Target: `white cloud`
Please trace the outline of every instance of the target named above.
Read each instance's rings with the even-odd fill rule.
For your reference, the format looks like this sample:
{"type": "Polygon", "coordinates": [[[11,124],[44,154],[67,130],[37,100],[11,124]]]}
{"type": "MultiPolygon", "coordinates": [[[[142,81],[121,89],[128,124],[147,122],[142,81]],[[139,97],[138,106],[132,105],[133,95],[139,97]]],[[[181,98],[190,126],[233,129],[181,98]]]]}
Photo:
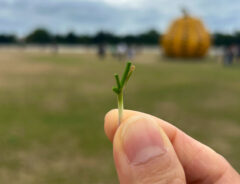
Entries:
{"type": "Polygon", "coordinates": [[[130,7],[133,8],[137,8],[141,7],[141,6],[144,1],[145,0],[102,0],[103,2],[108,4],[114,6],[122,8],[130,7]]]}
{"type": "Polygon", "coordinates": [[[140,32],[151,28],[155,28],[158,30],[164,31],[172,20],[181,15],[180,7],[186,7],[192,15],[197,16],[202,18],[204,22],[211,31],[224,31],[228,32],[238,30],[240,29],[240,16],[239,12],[240,2],[239,0],[231,0],[231,4],[226,0],[140,0],[47,0],[0,0],[0,32],[13,32],[22,35],[26,34],[36,27],[43,26],[49,29],[53,32],[62,33],[72,30],[83,33],[93,33],[101,29],[113,31],[119,34],[140,32]]]}

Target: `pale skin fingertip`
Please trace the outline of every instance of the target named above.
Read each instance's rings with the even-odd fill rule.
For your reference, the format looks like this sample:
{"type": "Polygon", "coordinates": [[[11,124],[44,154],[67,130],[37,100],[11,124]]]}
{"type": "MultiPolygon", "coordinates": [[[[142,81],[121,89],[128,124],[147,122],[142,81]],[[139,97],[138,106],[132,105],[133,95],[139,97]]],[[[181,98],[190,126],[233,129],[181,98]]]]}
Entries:
{"type": "Polygon", "coordinates": [[[104,130],[106,135],[111,142],[113,142],[114,135],[116,131],[118,126],[117,123],[117,119],[118,121],[116,114],[117,116],[118,112],[117,109],[113,109],[106,113],[108,114],[105,115],[104,122],[104,130]]]}
{"type": "MultiPolygon", "coordinates": [[[[117,129],[118,129],[119,126],[118,121],[119,121],[118,114],[118,109],[112,109],[105,115],[104,122],[104,129],[105,133],[110,141],[113,142],[113,139],[117,129]]],[[[131,116],[137,114],[134,111],[124,110],[121,124],[126,122],[131,116]]]]}

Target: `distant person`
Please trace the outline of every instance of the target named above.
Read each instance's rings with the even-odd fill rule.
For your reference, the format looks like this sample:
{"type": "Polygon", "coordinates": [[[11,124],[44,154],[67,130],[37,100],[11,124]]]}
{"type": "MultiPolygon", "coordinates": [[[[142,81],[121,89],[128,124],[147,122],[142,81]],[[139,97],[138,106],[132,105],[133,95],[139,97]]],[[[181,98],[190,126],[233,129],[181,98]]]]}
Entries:
{"type": "Polygon", "coordinates": [[[26,49],[27,45],[24,39],[20,39],[18,43],[18,45],[22,50],[26,49]]]}
{"type": "Polygon", "coordinates": [[[128,60],[132,60],[134,58],[135,54],[135,50],[133,46],[129,44],[127,47],[126,53],[127,57],[128,60]]]}
{"type": "Polygon", "coordinates": [[[117,55],[117,50],[115,45],[112,45],[111,48],[111,54],[113,58],[114,56],[114,59],[117,55]]]}
{"type": "Polygon", "coordinates": [[[233,50],[231,46],[226,46],[224,49],[224,59],[223,57],[224,64],[225,66],[230,65],[232,65],[233,64],[234,54],[233,50]]]}
{"type": "Polygon", "coordinates": [[[237,45],[237,53],[236,58],[237,56],[237,62],[239,62],[240,60],[240,45],[237,45]]]}
{"type": "Polygon", "coordinates": [[[121,61],[124,59],[125,59],[127,47],[126,45],[127,44],[121,43],[117,45],[117,56],[120,62],[121,61]]]}
{"type": "Polygon", "coordinates": [[[106,49],[104,44],[102,43],[101,42],[98,46],[98,55],[100,59],[104,59],[106,54],[106,49]]]}
{"type": "Polygon", "coordinates": [[[52,53],[54,54],[58,54],[58,52],[59,48],[57,43],[55,42],[53,42],[52,47],[52,53]]]}

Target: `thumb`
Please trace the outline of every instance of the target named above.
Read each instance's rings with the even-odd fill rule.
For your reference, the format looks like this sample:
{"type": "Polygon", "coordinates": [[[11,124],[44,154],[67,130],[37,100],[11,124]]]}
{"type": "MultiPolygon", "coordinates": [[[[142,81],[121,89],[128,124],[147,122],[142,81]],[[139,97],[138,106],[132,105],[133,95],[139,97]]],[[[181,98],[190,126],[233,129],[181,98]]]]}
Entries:
{"type": "Polygon", "coordinates": [[[114,159],[119,179],[121,184],[181,184],[186,184],[185,175],[182,167],[178,159],[171,143],[166,135],[159,125],[154,119],[150,117],[140,116],[133,116],[125,122],[120,125],[114,137],[113,144],[114,159]]]}

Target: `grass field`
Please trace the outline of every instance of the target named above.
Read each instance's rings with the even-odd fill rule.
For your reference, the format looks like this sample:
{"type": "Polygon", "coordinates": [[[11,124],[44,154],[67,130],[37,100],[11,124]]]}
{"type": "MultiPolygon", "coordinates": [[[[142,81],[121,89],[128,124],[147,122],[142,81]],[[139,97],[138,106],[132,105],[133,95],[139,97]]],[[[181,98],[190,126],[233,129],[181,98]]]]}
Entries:
{"type": "MultiPolygon", "coordinates": [[[[116,107],[116,98],[111,89],[115,82],[113,73],[122,71],[123,65],[110,57],[103,61],[98,60],[95,55],[79,55],[35,53],[13,52],[0,51],[0,163],[0,183],[19,184],[80,184],[109,184],[118,183],[112,159],[112,146],[105,136],[103,129],[103,119],[106,112],[111,109],[116,107]]],[[[224,68],[213,59],[191,62],[172,61],[168,62],[153,54],[145,54],[139,56],[135,59],[136,71],[129,83],[125,100],[125,104],[127,108],[149,113],[171,122],[195,138],[210,146],[227,158],[236,169],[240,171],[240,82],[240,66],[224,68]]]]}

